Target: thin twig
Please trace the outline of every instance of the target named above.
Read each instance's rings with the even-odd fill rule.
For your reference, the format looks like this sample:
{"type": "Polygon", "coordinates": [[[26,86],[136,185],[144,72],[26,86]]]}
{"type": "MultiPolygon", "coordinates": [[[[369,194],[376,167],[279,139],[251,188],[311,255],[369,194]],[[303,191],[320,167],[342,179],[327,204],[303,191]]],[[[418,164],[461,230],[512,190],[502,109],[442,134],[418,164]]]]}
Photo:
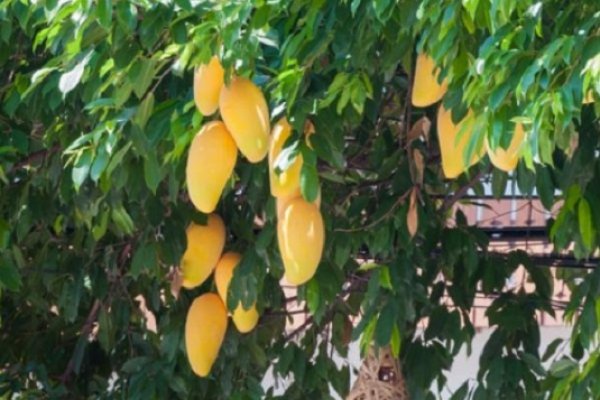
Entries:
{"type": "Polygon", "coordinates": [[[309,326],[313,323],[314,319],[313,316],[309,316],[302,324],[287,335],[284,339],[286,342],[292,339],[297,335],[303,331],[309,326]]]}
{"type": "Polygon", "coordinates": [[[405,199],[409,196],[413,189],[412,186],[409,190],[400,196],[388,211],[379,218],[368,224],[368,225],[357,228],[338,228],[333,230],[336,232],[354,232],[366,230],[370,229],[376,226],[391,215],[399,205],[403,203],[405,199]]]}
{"type": "Polygon", "coordinates": [[[8,175],[13,171],[24,167],[29,165],[33,162],[43,158],[56,152],[60,150],[60,145],[56,145],[49,148],[40,150],[33,152],[28,155],[23,159],[14,164],[7,172],[8,175]]]}
{"type": "MultiPolygon", "coordinates": [[[[93,304],[91,309],[83,325],[81,330],[80,337],[87,337],[90,333],[92,329],[93,325],[97,318],[98,313],[100,309],[101,303],[100,299],[96,299],[93,304]]],[[[73,353],[63,373],[58,379],[64,384],[69,380],[71,375],[74,370],[75,366],[75,359],[76,355],[73,353]]]]}
{"type": "MultiPolygon", "coordinates": [[[[346,282],[349,285],[338,294],[325,313],[321,323],[324,328],[330,323],[334,316],[337,305],[346,301],[345,297],[356,290],[361,288],[365,283],[361,280],[354,279],[354,276],[350,276],[350,280],[346,282]]],[[[311,315],[298,327],[283,338],[286,342],[292,339],[299,334],[304,331],[315,322],[313,316],[311,315]]]]}
{"type": "Polygon", "coordinates": [[[482,176],[490,171],[490,169],[485,170],[481,170],[470,179],[465,185],[461,187],[450,197],[445,200],[441,207],[440,211],[445,212],[452,208],[452,206],[464,196],[473,185],[479,181],[482,176]]]}
{"type": "MultiPolygon", "coordinates": [[[[412,101],[411,100],[413,81],[413,75],[412,70],[407,74],[407,80],[408,84],[407,93],[405,100],[405,122],[406,120],[405,129],[405,134],[407,138],[411,128],[412,101]]],[[[401,144],[402,147],[402,143],[401,144]]]]}
{"type": "Polygon", "coordinates": [[[165,71],[162,72],[153,86],[144,94],[143,98],[146,98],[150,93],[154,93],[160,84],[163,80],[171,71],[172,67],[168,65],[165,71]]]}

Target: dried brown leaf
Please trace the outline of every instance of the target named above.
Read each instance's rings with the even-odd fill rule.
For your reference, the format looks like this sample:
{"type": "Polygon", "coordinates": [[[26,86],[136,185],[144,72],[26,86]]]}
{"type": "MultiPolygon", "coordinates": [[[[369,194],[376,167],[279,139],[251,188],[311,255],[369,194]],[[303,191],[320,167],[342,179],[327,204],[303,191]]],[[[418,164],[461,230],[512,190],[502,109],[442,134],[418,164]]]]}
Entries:
{"type": "Polygon", "coordinates": [[[415,187],[412,191],[410,197],[409,206],[407,214],[407,228],[409,233],[412,239],[414,237],[417,231],[418,227],[418,221],[417,198],[417,188],[415,187]]]}
{"type": "Polygon", "coordinates": [[[171,293],[175,299],[178,299],[180,291],[182,286],[183,280],[183,276],[181,270],[178,268],[173,268],[170,273],[169,277],[171,281],[170,289],[171,293]]]}
{"type": "Polygon", "coordinates": [[[421,137],[428,143],[429,138],[429,134],[431,126],[431,121],[425,116],[414,123],[411,129],[408,134],[407,139],[407,144],[408,146],[415,140],[421,137]]]}
{"type": "Polygon", "coordinates": [[[413,149],[412,155],[414,168],[413,175],[413,179],[415,184],[421,185],[423,184],[424,164],[424,158],[421,152],[417,149],[413,149]]]}

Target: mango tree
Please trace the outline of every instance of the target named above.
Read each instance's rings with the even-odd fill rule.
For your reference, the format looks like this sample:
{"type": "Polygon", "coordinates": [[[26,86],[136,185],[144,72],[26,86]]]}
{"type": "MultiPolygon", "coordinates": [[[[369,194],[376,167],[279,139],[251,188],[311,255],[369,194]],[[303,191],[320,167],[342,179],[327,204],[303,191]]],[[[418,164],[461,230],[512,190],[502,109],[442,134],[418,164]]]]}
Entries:
{"type": "MultiPolygon", "coordinates": [[[[348,394],[351,376],[348,364],[336,365],[333,355],[347,356],[349,342],[359,341],[363,350],[387,345],[401,361],[412,398],[435,398],[447,383],[446,374],[460,349],[471,344],[475,332],[468,315],[478,294],[494,296],[487,313],[493,332],[482,353],[478,376],[455,391],[455,398],[597,398],[600,394],[600,273],[593,258],[587,268],[561,269],[557,277],[571,289],[564,316],[573,324],[565,355],[554,355],[561,342],[542,350],[536,312],[553,313],[551,271],[521,250],[500,254],[490,250],[488,236],[454,207],[470,192],[481,195],[487,184],[501,197],[510,181],[526,196],[538,196],[546,210],[558,209],[546,232],[556,251],[568,251],[581,261],[597,253],[600,222],[599,101],[600,93],[600,7],[597,0],[567,2],[554,0],[240,1],[59,1],[3,0],[0,11],[0,396],[16,392],[27,398],[267,398],[306,399],[348,394]],[[322,244],[314,269],[283,288],[281,282],[299,252],[281,244],[281,221],[293,214],[293,226],[321,218],[324,238],[304,247],[322,244]],[[190,227],[207,228],[213,213],[222,221],[222,238],[191,251],[190,227]],[[222,327],[216,350],[194,335],[189,343],[185,324],[189,310],[201,326],[222,327]],[[215,59],[222,67],[222,86],[194,85],[198,71],[215,59]],[[218,248],[205,277],[180,273],[198,254],[218,248]],[[195,137],[210,126],[221,154],[195,156],[195,137]],[[281,204],[277,183],[285,173],[297,181],[299,192],[289,204],[281,204]],[[522,265],[536,290],[508,290],[504,283],[522,265]],[[260,384],[267,371],[291,379],[280,395],[260,384]],[[265,103],[229,93],[241,81],[255,88],[265,103]],[[189,364],[196,352],[216,351],[206,370],[189,364]],[[259,318],[228,323],[227,315],[255,310],[259,318]],[[255,128],[264,144],[243,143],[246,132],[255,128]],[[223,275],[212,275],[222,251],[227,254],[223,275]],[[303,314],[302,324],[286,330],[286,320],[303,314]],[[222,305],[221,316],[206,311],[208,303],[222,305]],[[209,180],[219,180],[211,199],[206,193],[209,180]],[[271,156],[262,144],[276,147],[271,156]],[[207,165],[221,167],[209,174],[207,165]]],[[[288,233],[284,243],[304,238],[288,233]]]]}

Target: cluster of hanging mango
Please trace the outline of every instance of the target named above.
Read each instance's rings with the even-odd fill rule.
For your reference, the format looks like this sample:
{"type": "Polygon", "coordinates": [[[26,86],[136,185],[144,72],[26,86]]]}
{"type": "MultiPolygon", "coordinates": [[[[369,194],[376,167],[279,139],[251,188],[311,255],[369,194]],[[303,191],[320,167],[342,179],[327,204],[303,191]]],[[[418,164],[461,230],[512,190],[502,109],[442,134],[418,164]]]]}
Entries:
{"type": "MultiPolygon", "coordinates": [[[[442,163],[442,168],[446,178],[451,179],[458,177],[471,166],[477,163],[484,155],[486,151],[493,165],[499,169],[508,172],[514,170],[518,163],[521,148],[525,138],[525,134],[521,124],[517,122],[509,147],[505,149],[498,147],[493,151],[486,138],[485,147],[476,151],[468,162],[463,158],[473,134],[472,123],[472,111],[468,112],[466,117],[456,124],[452,121],[451,112],[447,110],[440,104],[437,115],[437,127],[442,163]],[[460,131],[463,131],[462,135],[458,138],[460,131]]],[[[423,53],[418,55],[415,70],[415,75],[412,93],[412,105],[419,107],[427,107],[441,100],[447,89],[446,81],[439,83],[438,75],[434,61],[427,55],[423,53]]]]}
{"type": "MultiPolygon", "coordinates": [[[[250,163],[259,163],[268,155],[270,189],[277,202],[277,229],[278,243],[285,271],[284,279],[290,284],[300,285],[311,279],[320,263],[324,242],[324,227],[319,198],[312,204],[302,197],[300,189],[300,173],[303,161],[300,153],[285,171],[277,171],[274,165],[293,129],[284,117],[277,122],[270,134],[270,118],[267,103],[260,89],[251,81],[235,75],[227,86],[224,82],[225,72],[216,56],[196,70],[194,76],[194,100],[199,111],[206,117],[219,111],[221,119],[207,122],[193,139],[189,150],[186,168],[186,180],[189,197],[195,208],[208,216],[206,225],[192,223],[186,231],[187,247],[180,264],[183,277],[183,287],[190,289],[203,284],[214,271],[214,281],[218,294],[206,293],[196,298],[188,310],[185,328],[185,342],[188,359],[194,372],[201,377],[208,375],[217,357],[227,329],[227,295],[230,281],[243,256],[234,252],[223,252],[226,241],[226,227],[221,217],[214,213],[224,189],[231,180],[237,160],[238,149],[250,163]]],[[[255,304],[247,310],[239,303],[231,315],[238,332],[249,333],[258,324],[259,314],[255,304]]],[[[305,141],[315,130],[309,122],[304,133],[305,141]]]]}
{"type": "MultiPolygon", "coordinates": [[[[292,128],[284,116],[278,121],[271,132],[269,110],[263,94],[255,84],[246,78],[233,76],[228,86],[224,84],[224,71],[217,56],[197,69],[194,76],[194,100],[199,111],[206,117],[219,111],[222,121],[217,119],[206,123],[192,141],[189,151],[186,168],[186,180],[189,197],[196,208],[208,216],[206,225],[191,224],[186,231],[187,247],[181,261],[184,288],[192,289],[204,283],[213,272],[217,293],[205,293],[194,300],[189,308],[185,329],[185,340],[188,359],[194,372],[201,377],[208,375],[218,355],[228,326],[227,294],[230,281],[243,256],[234,252],[223,252],[226,241],[226,228],[222,219],[214,213],[223,191],[232,178],[238,151],[251,163],[261,162],[268,155],[270,190],[277,203],[277,228],[278,244],[285,271],[284,280],[293,285],[304,284],[313,277],[320,262],[324,243],[324,225],[320,209],[320,194],[313,203],[306,201],[300,193],[300,176],[303,160],[300,153],[285,171],[277,171],[275,164],[292,132],[292,128]]],[[[443,172],[447,179],[456,178],[482,158],[486,152],[494,166],[506,172],[512,171],[517,166],[525,136],[522,125],[517,122],[509,147],[492,149],[487,141],[467,162],[463,155],[473,135],[472,112],[456,124],[452,121],[451,113],[440,104],[437,115],[437,124],[443,172]]],[[[427,107],[440,101],[448,89],[446,82],[440,82],[435,62],[425,54],[419,54],[416,62],[411,101],[415,107],[427,107]]],[[[259,314],[255,303],[247,310],[239,303],[231,315],[238,332],[249,333],[258,324],[259,314]]],[[[310,135],[314,133],[314,127],[308,122],[302,139],[310,148],[310,135]]],[[[589,92],[583,103],[589,103],[594,100],[589,92]]]]}

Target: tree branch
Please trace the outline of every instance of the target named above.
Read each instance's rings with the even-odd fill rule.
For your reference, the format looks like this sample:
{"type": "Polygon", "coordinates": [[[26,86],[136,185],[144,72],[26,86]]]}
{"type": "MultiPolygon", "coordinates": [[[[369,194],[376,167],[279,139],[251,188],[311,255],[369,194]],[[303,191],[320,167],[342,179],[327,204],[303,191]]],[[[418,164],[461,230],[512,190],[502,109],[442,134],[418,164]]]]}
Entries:
{"type": "Polygon", "coordinates": [[[7,170],[7,175],[13,171],[27,166],[36,161],[54,153],[60,150],[60,145],[55,145],[50,148],[39,150],[29,154],[23,159],[14,164],[11,169],[7,170]]]}
{"type": "Polygon", "coordinates": [[[365,226],[357,228],[338,228],[333,230],[336,232],[355,232],[360,231],[367,230],[376,226],[384,220],[389,217],[398,206],[403,203],[405,199],[409,196],[413,189],[412,186],[408,191],[401,195],[387,212],[379,218],[365,226]]]}
{"type": "MultiPolygon", "coordinates": [[[[348,287],[340,292],[325,313],[322,321],[322,325],[325,326],[331,322],[335,314],[335,308],[340,302],[342,303],[346,300],[345,296],[355,291],[365,285],[364,280],[356,279],[354,275],[349,276],[348,287]]],[[[310,327],[315,321],[313,316],[311,315],[298,327],[284,337],[284,341],[289,341],[310,327]]]]}
{"type": "Polygon", "coordinates": [[[453,205],[463,197],[474,184],[478,182],[483,175],[490,172],[491,168],[486,169],[488,170],[481,170],[470,179],[465,185],[461,187],[450,197],[445,200],[440,209],[440,211],[445,212],[449,210],[453,205]]]}
{"type": "MultiPolygon", "coordinates": [[[[98,313],[100,309],[101,303],[100,299],[96,299],[93,304],[91,309],[83,325],[81,330],[80,337],[85,337],[89,335],[92,329],[93,325],[97,318],[98,313]]],[[[72,373],[75,367],[75,352],[71,357],[63,373],[58,379],[64,384],[69,380],[72,373]]]]}

